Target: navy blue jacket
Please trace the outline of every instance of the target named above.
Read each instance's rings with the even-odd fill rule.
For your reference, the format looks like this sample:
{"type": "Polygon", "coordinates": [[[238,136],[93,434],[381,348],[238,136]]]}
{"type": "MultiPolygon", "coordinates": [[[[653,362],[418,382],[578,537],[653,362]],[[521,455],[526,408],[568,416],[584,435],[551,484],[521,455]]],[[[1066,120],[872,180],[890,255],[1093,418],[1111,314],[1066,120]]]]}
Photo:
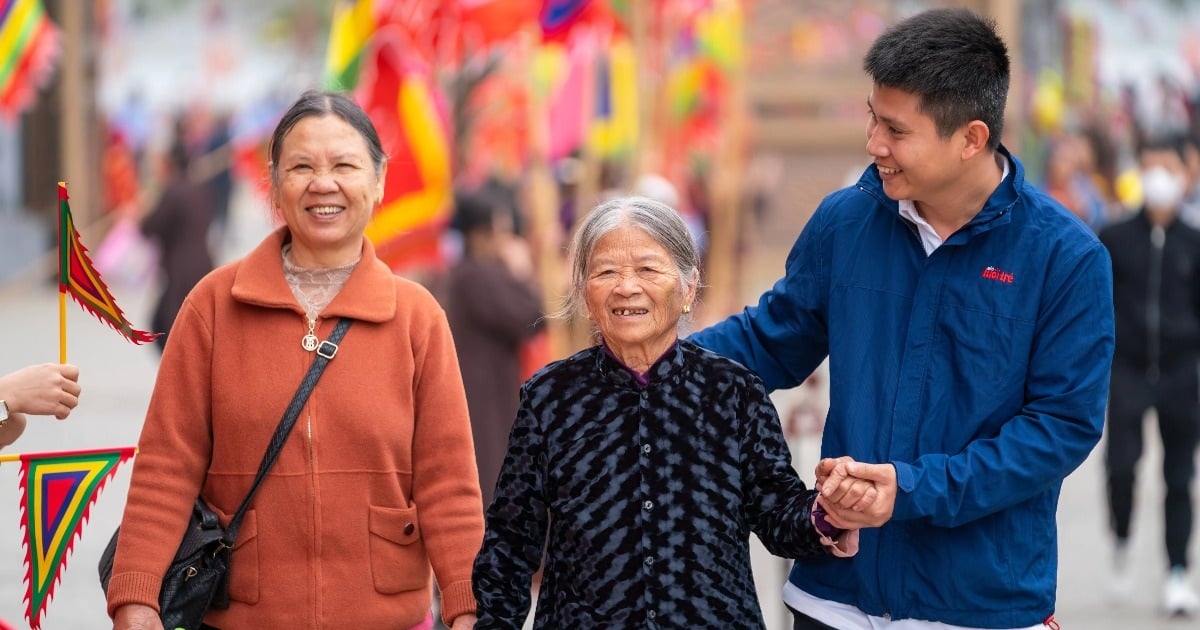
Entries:
{"type": "Polygon", "coordinates": [[[752,307],[691,337],[695,342],[747,365],[773,390],[798,385],[828,354],[830,361],[830,406],[821,448],[824,456],[848,455],[859,461],[894,463],[899,487],[893,518],[881,528],[863,530],[859,554],[848,563],[809,558],[798,561],[789,578],[799,588],[818,597],[853,605],[867,613],[985,628],[1011,628],[1037,624],[1054,611],[1057,562],[1056,506],[1063,478],[1084,461],[1101,436],[1114,338],[1109,254],[1089,229],[1054,201],[1025,182],[1023,166],[1001,146],[1013,169],[975,217],[927,257],[914,226],[898,214],[898,203],[885,195],[875,166],[869,167],[856,185],[828,195],[807,224],[787,260],[785,276],[752,307]]]}

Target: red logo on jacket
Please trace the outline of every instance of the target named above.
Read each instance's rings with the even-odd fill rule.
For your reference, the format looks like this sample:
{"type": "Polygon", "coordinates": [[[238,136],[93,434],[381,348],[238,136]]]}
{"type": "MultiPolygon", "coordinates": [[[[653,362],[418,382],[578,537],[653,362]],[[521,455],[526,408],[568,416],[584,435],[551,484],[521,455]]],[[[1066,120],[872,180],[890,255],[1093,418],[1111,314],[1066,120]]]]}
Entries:
{"type": "Polygon", "coordinates": [[[1006,272],[992,266],[988,266],[983,271],[981,275],[982,278],[987,279],[1006,284],[1012,284],[1014,280],[1014,277],[1012,273],[1006,272]]]}

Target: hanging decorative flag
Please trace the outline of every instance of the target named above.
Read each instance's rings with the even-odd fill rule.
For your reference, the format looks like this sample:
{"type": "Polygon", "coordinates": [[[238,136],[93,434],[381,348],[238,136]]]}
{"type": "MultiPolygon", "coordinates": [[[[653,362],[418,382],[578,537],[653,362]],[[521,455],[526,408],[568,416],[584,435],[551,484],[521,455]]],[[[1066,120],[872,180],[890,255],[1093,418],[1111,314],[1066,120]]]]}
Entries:
{"type": "Polygon", "coordinates": [[[0,3],[0,115],[10,120],[33,102],[36,89],[48,79],[58,52],[59,31],[47,17],[41,0],[8,0],[0,3]]]}
{"type": "Polygon", "coordinates": [[[60,303],[63,295],[68,293],[86,310],[111,326],[133,343],[139,344],[153,341],[161,333],[151,333],[134,329],[123,314],[91,261],[74,225],[68,201],[69,197],[65,183],[59,181],[58,192],[60,209],[59,282],[60,303]]]}
{"type": "Polygon", "coordinates": [[[560,37],[574,25],[583,15],[592,0],[544,0],[539,15],[539,22],[545,37],[552,39],[560,37]]]}
{"type": "Polygon", "coordinates": [[[389,157],[383,203],[376,211],[365,233],[376,247],[378,256],[395,271],[416,266],[437,266],[441,264],[440,237],[449,221],[452,193],[449,136],[443,115],[436,102],[428,69],[422,67],[419,60],[405,56],[406,47],[396,32],[397,38],[386,34],[377,38],[370,69],[363,78],[355,97],[376,125],[384,149],[389,157]]]}
{"type": "Polygon", "coordinates": [[[354,99],[361,105],[377,128],[385,153],[389,155],[383,202],[374,214],[365,235],[376,246],[377,256],[397,272],[416,267],[436,267],[442,263],[440,239],[449,219],[451,196],[450,135],[443,111],[439,106],[429,60],[422,58],[423,47],[416,43],[430,25],[420,23],[420,17],[432,15],[422,11],[398,11],[390,2],[361,0],[351,3],[339,3],[335,8],[326,63],[326,84],[329,89],[353,91],[354,99]]]}
{"type": "Polygon", "coordinates": [[[115,449],[20,454],[21,524],[24,534],[25,557],[26,617],[32,629],[38,630],[47,603],[52,598],[62,570],[94,502],[107,480],[113,477],[118,466],[134,454],[135,446],[115,449]]]}
{"type": "Polygon", "coordinates": [[[617,38],[611,45],[609,49],[599,60],[595,75],[596,87],[594,98],[595,105],[589,132],[588,145],[600,157],[613,157],[627,154],[634,149],[638,138],[638,99],[636,54],[630,41],[624,38],[617,38]]]}
{"type": "Polygon", "coordinates": [[[378,26],[373,0],[359,0],[353,3],[339,2],[334,7],[325,67],[326,77],[326,85],[331,89],[349,91],[356,87],[360,74],[361,65],[368,43],[378,26]]]}

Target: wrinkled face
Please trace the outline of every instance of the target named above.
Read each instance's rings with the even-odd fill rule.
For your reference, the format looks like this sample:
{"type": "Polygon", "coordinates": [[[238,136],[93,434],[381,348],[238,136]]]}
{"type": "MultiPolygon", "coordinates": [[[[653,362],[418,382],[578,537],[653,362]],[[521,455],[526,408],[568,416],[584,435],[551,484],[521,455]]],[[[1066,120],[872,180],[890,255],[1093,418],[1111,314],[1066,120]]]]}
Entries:
{"type": "Polygon", "coordinates": [[[349,263],[359,255],[365,229],[374,210],[382,202],[384,174],[376,172],[365,140],[355,128],[334,114],[304,118],[296,123],[281,142],[279,162],[276,166],[277,180],[272,195],[274,204],[292,233],[293,259],[302,266],[328,266],[349,263]]]}
{"type": "Polygon", "coordinates": [[[597,325],[610,349],[629,366],[634,364],[627,357],[641,357],[652,362],[663,354],[676,339],[678,322],[685,304],[690,304],[694,296],[694,285],[684,286],[676,266],[667,250],[642,229],[631,226],[622,226],[600,238],[590,256],[587,267],[586,302],[589,316],[597,325]]]}
{"type": "Polygon", "coordinates": [[[933,119],[919,110],[920,96],[905,91],[876,85],[868,98],[869,116],[866,131],[868,152],[877,166],[886,193],[890,199],[934,203],[960,180],[962,162],[961,157],[965,142],[962,133],[957,132],[949,138],[940,137],[933,119]]]}

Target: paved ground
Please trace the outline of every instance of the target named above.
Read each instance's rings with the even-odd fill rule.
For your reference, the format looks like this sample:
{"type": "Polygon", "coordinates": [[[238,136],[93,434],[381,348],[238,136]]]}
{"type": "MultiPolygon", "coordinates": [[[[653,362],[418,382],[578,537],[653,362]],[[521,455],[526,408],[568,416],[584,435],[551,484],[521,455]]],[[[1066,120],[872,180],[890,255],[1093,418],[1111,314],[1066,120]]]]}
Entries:
{"type": "MultiPolygon", "coordinates": [[[[1146,630],[1196,628],[1200,621],[1165,620],[1155,612],[1163,570],[1159,486],[1152,477],[1159,467],[1158,451],[1152,451],[1143,463],[1144,477],[1134,542],[1139,583],[1136,601],[1120,608],[1110,604],[1104,590],[1108,556],[1100,462],[1095,454],[1065,484],[1059,513],[1061,560],[1057,619],[1064,629],[1111,630],[1133,628],[1146,630]]],[[[83,400],[73,416],[65,422],[36,417],[22,440],[6,452],[28,452],[134,445],[156,372],[157,352],[151,347],[130,345],[72,303],[68,305],[68,360],[82,367],[83,400]]],[[[42,624],[45,630],[86,630],[109,627],[95,569],[99,554],[119,520],[131,469],[126,463],[99,496],[68,561],[42,624]]],[[[17,281],[0,286],[0,332],[4,339],[4,351],[0,355],[0,370],[7,371],[30,362],[54,361],[58,358],[57,293],[48,282],[17,281]]],[[[0,554],[0,618],[19,628],[24,628],[23,540],[18,524],[18,465],[0,465],[0,507],[0,554]]],[[[790,628],[777,598],[786,563],[759,552],[756,562],[756,576],[769,627],[775,630],[790,628]]],[[[756,295],[775,277],[781,265],[777,248],[757,247],[743,274],[746,295],[756,295]]],[[[115,296],[135,325],[147,325],[152,304],[152,287],[114,287],[115,296]]],[[[778,246],[781,239],[789,242],[798,229],[795,217],[774,215],[758,234],[764,244],[778,246]]],[[[264,230],[258,209],[242,209],[238,219],[240,240],[232,249],[239,250],[264,230]]],[[[802,471],[809,471],[816,455],[816,440],[810,437],[797,440],[794,453],[802,471]]],[[[805,183],[808,189],[784,191],[806,205],[820,186],[805,183]]],[[[815,161],[789,164],[789,172],[804,173],[817,168],[815,161]]],[[[781,413],[786,414],[792,403],[781,400],[781,413]]],[[[969,574],[954,579],[972,579],[969,574]]]]}

